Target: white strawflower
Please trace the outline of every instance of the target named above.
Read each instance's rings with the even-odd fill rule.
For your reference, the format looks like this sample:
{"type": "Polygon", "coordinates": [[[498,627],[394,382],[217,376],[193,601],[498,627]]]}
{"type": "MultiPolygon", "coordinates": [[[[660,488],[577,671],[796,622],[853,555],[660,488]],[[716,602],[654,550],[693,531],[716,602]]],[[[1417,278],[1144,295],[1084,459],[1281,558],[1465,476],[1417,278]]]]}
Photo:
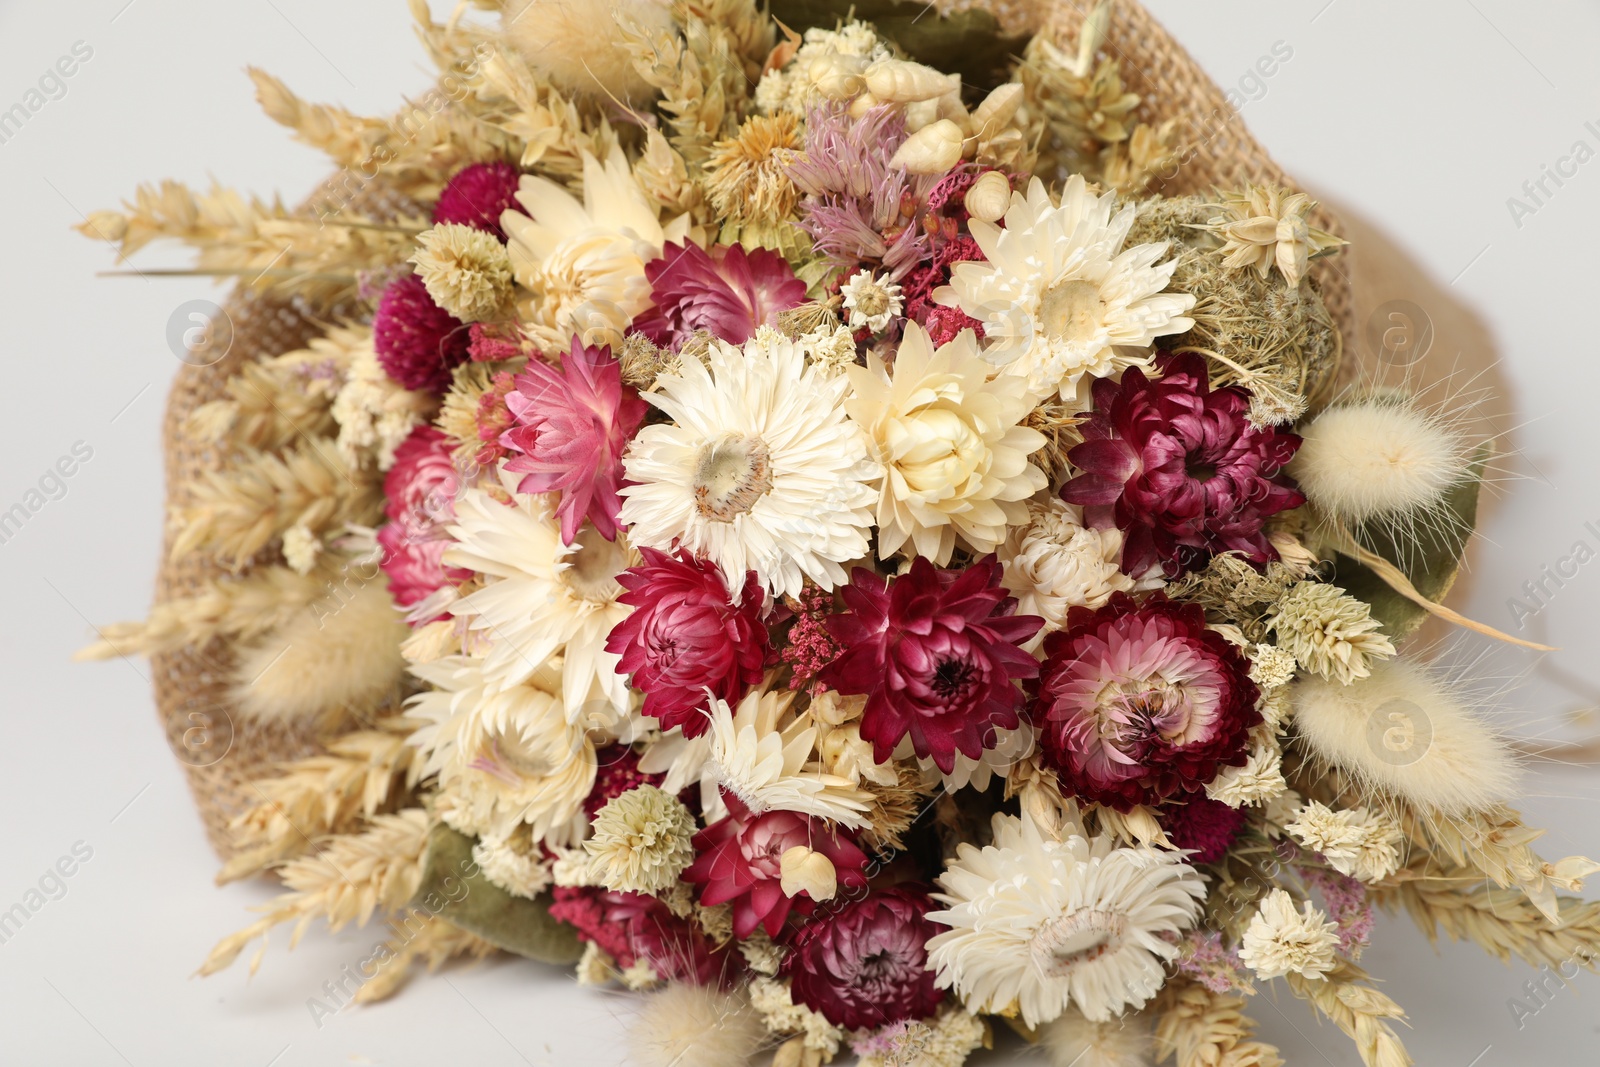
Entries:
{"type": "Polygon", "coordinates": [[[873,794],[860,789],[849,779],[826,772],[812,757],[819,732],[809,717],[789,714],[795,693],[787,690],[765,693],[754,689],[741,700],[736,711],[722,699],[710,699],[709,760],[721,785],[737,795],[753,813],[783,809],[832,820],[852,829],[863,825],[874,800],[873,794]]]}
{"type": "Polygon", "coordinates": [[[1336,966],[1335,951],[1339,942],[1335,924],[1308,901],[1301,912],[1296,912],[1293,900],[1285,890],[1276,887],[1263,898],[1241,941],[1240,958],[1259,978],[1266,980],[1294,973],[1309,979],[1318,979],[1336,966]]]}
{"type": "Polygon", "coordinates": [[[879,470],[860,431],[846,416],[842,403],[849,382],[808,365],[800,345],[767,331],[741,348],[717,340],[708,345],[706,364],[686,359],[676,374],[662,374],[646,398],[674,421],[644,427],[631,443],[624,460],[628,481],[619,518],[635,544],[669,550],[676,544],[719,565],[731,588],[737,589],[750,569],[774,595],[798,595],[806,578],[829,590],[847,579],[841,563],[866,555],[879,470]]]}
{"type": "Polygon", "coordinates": [[[1399,868],[1403,831],[1399,824],[1386,815],[1363,808],[1336,810],[1316,801],[1307,804],[1285,828],[1297,842],[1321,854],[1335,870],[1366,883],[1378,882],[1399,868]]]}
{"type": "Polygon", "coordinates": [[[1207,796],[1235,808],[1262,805],[1282,795],[1287,787],[1282,773],[1281,751],[1276,743],[1263,743],[1252,749],[1244,765],[1235,767],[1224,767],[1206,788],[1207,796]]]}
{"type": "Polygon", "coordinates": [[[1144,1005],[1163,985],[1165,964],[1177,954],[1177,946],[1163,936],[1180,932],[1195,923],[1205,891],[1200,875],[1176,854],[1147,847],[1118,847],[1108,838],[1049,840],[1031,821],[997,814],[993,820],[993,844],[980,850],[964,842],[938,882],[944,891],[933,896],[948,907],[928,917],[951,928],[929,940],[929,960],[941,988],[954,988],[971,1012],[1019,1011],[1026,1025],[1037,1026],[1057,1017],[1071,1004],[1092,1021],[1144,1005]]]}
{"type": "Polygon", "coordinates": [[[1027,459],[1046,443],[1043,434],[1018,424],[1034,407],[1016,379],[988,379],[972,333],[966,332],[936,350],[922,326],[908,322],[891,373],[876,353],[868,353],[868,366],[845,368],[853,393],[844,407],[870,440],[884,473],[877,511],[880,558],[889,558],[910,541],[915,552],[942,566],[949,562],[958,540],[979,554],[992,552],[1006,539],[1007,527],[1024,521],[1028,513],[1025,501],[1048,483],[1045,474],[1027,459]]]}
{"type": "Polygon", "coordinates": [[[696,854],[691,842],[696,829],[694,817],[677,798],[648,783],[623,792],[600,808],[591,823],[591,836],[583,844],[591,859],[591,876],[595,882],[613,891],[655,894],[672,887],[696,854]]]}
{"type": "Polygon", "coordinates": [[[569,723],[556,696],[531,686],[491,687],[479,661],[454,655],[433,663],[414,665],[411,671],[433,688],[410,698],[407,715],[424,723],[408,739],[426,755],[422,775],[437,774],[441,793],[448,799],[447,823],[464,833],[505,838],[527,823],[535,843],[550,838],[558,844],[577,838],[583,826],[582,803],[592,789],[597,769],[596,749],[585,728],[569,723]]]}
{"type": "Polygon", "coordinates": [[[881,280],[871,270],[860,270],[840,287],[849,326],[854,329],[866,328],[875,333],[882,332],[903,308],[902,287],[889,279],[887,274],[881,280]]]}
{"type": "Polygon", "coordinates": [[[585,152],[582,204],[556,182],[525,174],[516,197],[525,214],[507,210],[501,221],[509,240],[508,252],[517,282],[532,295],[524,304],[524,326],[537,345],[548,351],[567,351],[575,334],[587,344],[608,344],[617,349],[627,324],[650,304],[650,284],[644,273],[645,264],[659,255],[666,240],[683,240],[687,229],[687,215],[664,230],[619,147],[603,163],[585,152]]]}
{"type": "Polygon", "coordinates": [[[630,708],[626,676],[617,674],[618,656],[604,649],[609,633],[633,610],[616,599],[624,592],[615,577],[639,559],[622,538],[608,542],[587,522],[571,545],[562,542],[552,494],[530,495],[515,493],[518,475],[499,473],[510,507],[483,488],[468,488],[454,504],[454,523],[447,528],[455,543],[442,556],[447,565],[467,568],[484,576],[483,587],[451,604],[448,611],[465,622],[468,632],[488,644],[481,667],[493,685],[515,686],[554,669],[559,657],[561,693],[567,716],[577,724],[615,730],[630,708]]]}
{"type": "Polygon", "coordinates": [[[951,286],[935,291],[935,300],[983,321],[988,346],[984,356],[1008,374],[1022,377],[1030,394],[1040,400],[1056,395],[1072,400],[1084,375],[1104,377],[1148,361],[1148,347],[1159,336],[1186,332],[1194,324],[1186,314],[1194,305],[1193,295],[1166,292],[1176,261],[1161,262],[1169,247],[1166,242],[1122,248],[1137,213],[1132,204],[1115,213],[1116,194],[1093,195],[1081,175],[1073,175],[1062,190],[1059,206],[1052,201],[1042,181],[1034,177],[1026,192],[1014,192],[1003,228],[975,219],[969,226],[987,261],[958,263],[952,267],[951,286]]]}
{"type": "Polygon", "coordinates": [[[1159,580],[1136,583],[1119,568],[1123,538],[1116,528],[1098,529],[1083,527],[1080,510],[1052,495],[1045,499],[1029,501],[1027,524],[1013,528],[997,554],[1003,567],[1003,583],[1019,600],[1018,614],[1038,615],[1046,620],[1045,631],[1063,628],[1069,607],[1079,606],[1098,610],[1116,592],[1161,585],[1159,580]]]}
{"type": "Polygon", "coordinates": [[[418,236],[419,249],[411,258],[429,294],[437,305],[464,322],[477,322],[495,317],[505,309],[514,290],[511,260],[505,247],[496,236],[475,227],[446,223],[434,226],[418,236]]]}

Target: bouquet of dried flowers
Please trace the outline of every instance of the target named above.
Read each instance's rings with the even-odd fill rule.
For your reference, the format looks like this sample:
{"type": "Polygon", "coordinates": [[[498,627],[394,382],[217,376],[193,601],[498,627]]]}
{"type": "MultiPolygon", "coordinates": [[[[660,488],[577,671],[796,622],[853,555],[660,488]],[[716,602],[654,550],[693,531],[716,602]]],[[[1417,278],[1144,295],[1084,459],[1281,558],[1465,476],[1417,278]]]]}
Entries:
{"type": "Polygon", "coordinates": [[[857,1063],[955,1067],[1006,1024],[1066,1063],[1281,1064],[1242,1011],[1259,984],[1278,979],[1352,1037],[1372,1067],[1410,1063],[1393,1026],[1404,1014],[1358,966],[1379,904],[1534,964],[1593,959],[1600,909],[1569,896],[1597,863],[1541,860],[1513,810],[1516,760],[1454,685],[1396,649],[1431,613],[1491,634],[1441,605],[1470,534],[1488,453],[1448,407],[1401,389],[1338,385],[1341,334],[1315,267],[1342,247],[1305,194],[1262,183],[1191,196],[1157,195],[1184,156],[1173,122],[1147,122],[1105,37],[1120,13],[1104,3],[1078,23],[1011,38],[984,12],[933,14],[792,0],[767,13],[749,0],[488,0],[439,24],[413,4],[440,86],[393,121],[310,104],[256,73],[266,110],[339,163],[342,177],[303,209],[167,183],[84,225],[129,253],[159,237],[194,244],[202,273],[237,275],[323,324],[305,345],[237,364],[179,429],[214,458],[171,512],[173,558],[213,560],[229,571],[159,605],[149,622],[111,628],[92,653],[226,648],[216,667],[240,721],[312,733],[318,750],[260,774],[230,824],[225,880],[274,870],[288,891],[204,961],[211,974],[280,925],[390,923],[354,1000],[393,993],[412,964],[503,951],[576,966],[580,982],[652,991],[632,1036],[639,1064],[857,1063]]]}

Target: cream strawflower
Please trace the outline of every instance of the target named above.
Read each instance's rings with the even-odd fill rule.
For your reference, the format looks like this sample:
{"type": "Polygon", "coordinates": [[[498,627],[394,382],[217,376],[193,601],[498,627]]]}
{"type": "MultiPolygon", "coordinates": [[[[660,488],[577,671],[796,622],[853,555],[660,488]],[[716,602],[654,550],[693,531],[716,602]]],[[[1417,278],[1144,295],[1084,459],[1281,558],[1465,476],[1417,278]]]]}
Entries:
{"type": "Polygon", "coordinates": [[[933,896],[948,907],[927,916],[952,928],[929,940],[929,963],[941,988],[953,988],[973,1012],[1019,1011],[1030,1028],[1057,1018],[1071,1004],[1091,1021],[1144,1005],[1163,985],[1165,964],[1177,954],[1177,946],[1162,936],[1180,932],[1195,923],[1205,891],[1200,875],[1176,854],[1147,847],[1116,847],[1110,838],[1072,836],[1061,842],[1045,837],[1031,820],[997,814],[993,820],[993,844],[980,849],[964,842],[938,882],[944,891],[933,896]]]}
{"type": "Polygon", "coordinates": [[[691,813],[676,797],[648,783],[623,792],[601,807],[591,823],[591,836],[583,845],[590,858],[591,879],[597,884],[616,892],[658,893],[673,886],[696,855],[691,842],[697,826],[691,813]]]}
{"type": "Polygon", "coordinates": [[[976,219],[968,224],[987,261],[954,264],[950,286],[935,291],[935,300],[983,321],[988,346],[984,354],[1007,374],[1023,377],[1030,395],[1042,400],[1058,393],[1062,399],[1074,399],[1083,376],[1110,376],[1129,366],[1147,364],[1147,348],[1159,336],[1187,332],[1194,323],[1185,314],[1195,305],[1193,295],[1166,292],[1176,261],[1160,262],[1169,247],[1165,242],[1122,248],[1137,211],[1130,205],[1115,213],[1116,193],[1095,196],[1079,174],[1068,179],[1057,207],[1038,178],[1032,179],[1026,193],[1014,192],[1003,228],[976,219]]]}
{"type": "Polygon", "coordinates": [[[455,522],[447,528],[455,543],[443,553],[445,565],[469,568],[485,577],[484,586],[449,606],[450,613],[464,621],[470,635],[487,640],[482,669],[493,685],[501,687],[520,685],[560,658],[561,696],[568,718],[585,726],[618,730],[630,707],[626,678],[616,672],[618,657],[604,648],[612,628],[632,611],[617,600],[623,591],[615,576],[639,560],[623,539],[607,541],[585,522],[573,544],[562,543],[552,495],[526,495],[513,492],[520,476],[500,471],[501,482],[512,501],[509,507],[483,488],[467,488],[455,503],[455,522]]]}
{"type": "Polygon", "coordinates": [[[867,328],[874,333],[882,332],[903,309],[902,287],[890,281],[887,274],[880,280],[871,270],[860,270],[841,286],[840,291],[848,324],[853,329],[867,328]]]}
{"type": "Polygon", "coordinates": [[[793,691],[764,692],[752,691],[741,700],[736,711],[723,701],[712,698],[708,757],[721,784],[739,797],[753,813],[784,809],[832,820],[851,829],[864,825],[875,795],[857,788],[850,779],[825,772],[813,756],[819,731],[808,715],[792,716],[793,691]]]}
{"type": "Polygon", "coordinates": [[[555,695],[532,686],[491,687],[478,660],[456,656],[411,668],[414,674],[434,688],[410,698],[407,715],[424,723],[408,739],[426,755],[422,775],[438,775],[442,818],[462,833],[505,838],[526,822],[535,841],[565,842],[582,833],[582,803],[592,789],[597,769],[596,749],[583,727],[569,723],[555,695]]]}
{"type": "Polygon", "coordinates": [[[1242,960],[1260,978],[1265,980],[1295,973],[1310,979],[1319,979],[1336,965],[1335,952],[1339,942],[1335,924],[1309,902],[1305,903],[1303,912],[1296,912],[1292,898],[1285,890],[1275,888],[1261,900],[1257,914],[1253,917],[1242,938],[1239,953],[1242,960]]]}
{"type": "Polygon", "coordinates": [[[687,230],[687,215],[663,228],[652,205],[637,182],[620,148],[615,148],[604,163],[585,153],[582,204],[556,182],[530,175],[523,176],[517,198],[525,214],[509,209],[501,218],[516,281],[532,295],[523,305],[526,330],[539,346],[550,351],[565,351],[576,334],[587,344],[620,346],[622,333],[633,317],[649,306],[650,286],[644,272],[645,263],[659,255],[666,240],[684,240],[687,230]]]}
{"type": "Polygon", "coordinates": [[[841,402],[849,383],[807,365],[801,346],[765,329],[741,349],[718,340],[707,346],[708,365],[689,358],[675,374],[663,374],[645,398],[672,418],[673,423],[648,425],[638,433],[623,460],[628,481],[619,518],[635,544],[669,550],[675,544],[718,564],[731,589],[738,589],[751,569],[773,595],[798,595],[806,577],[827,590],[846,581],[841,563],[866,555],[878,469],[858,428],[846,416],[841,402]]]}
{"type": "Polygon", "coordinates": [[[1080,509],[1053,496],[1029,501],[1026,523],[1012,529],[997,553],[1003,568],[1002,584],[1018,598],[1018,614],[1038,615],[1047,621],[1042,633],[1064,627],[1068,608],[1075,606],[1097,609],[1103,606],[1114,592],[1153,588],[1162,584],[1159,579],[1136,582],[1119,569],[1123,538],[1116,528],[1098,529],[1083,527],[1080,509]]]}
{"type": "Polygon", "coordinates": [[[885,473],[877,508],[880,559],[890,557],[910,541],[915,552],[942,566],[948,563],[959,538],[979,555],[994,551],[1005,539],[1007,526],[1026,521],[1026,499],[1047,484],[1047,477],[1027,458],[1046,443],[1043,434],[1018,424],[1034,407],[1016,378],[987,379],[988,366],[979,358],[973,333],[966,331],[936,350],[920,324],[907,323],[891,374],[881,359],[869,351],[867,367],[846,367],[853,395],[844,406],[871,442],[885,473]]]}

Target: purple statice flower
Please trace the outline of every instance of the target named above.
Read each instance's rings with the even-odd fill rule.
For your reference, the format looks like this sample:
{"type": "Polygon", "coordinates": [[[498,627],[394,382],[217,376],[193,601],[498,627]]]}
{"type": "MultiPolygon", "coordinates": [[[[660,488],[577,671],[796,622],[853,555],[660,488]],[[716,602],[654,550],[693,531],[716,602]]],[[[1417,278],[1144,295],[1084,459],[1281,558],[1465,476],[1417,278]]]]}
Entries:
{"type": "Polygon", "coordinates": [[[891,281],[898,281],[932,253],[919,218],[937,176],[911,176],[901,167],[891,167],[889,161],[907,136],[903,116],[890,106],[874,107],[855,120],[840,106],[826,103],[813,110],[807,121],[804,151],[787,167],[788,176],[804,194],[801,224],[813,239],[816,248],[843,265],[876,262],[888,270],[891,281]]]}
{"type": "Polygon", "coordinates": [[[1359,958],[1362,949],[1369,943],[1375,920],[1371,903],[1365,886],[1355,878],[1336,872],[1307,867],[1302,873],[1307,883],[1317,888],[1321,894],[1330,916],[1336,923],[1341,953],[1353,960],[1359,958]]]}

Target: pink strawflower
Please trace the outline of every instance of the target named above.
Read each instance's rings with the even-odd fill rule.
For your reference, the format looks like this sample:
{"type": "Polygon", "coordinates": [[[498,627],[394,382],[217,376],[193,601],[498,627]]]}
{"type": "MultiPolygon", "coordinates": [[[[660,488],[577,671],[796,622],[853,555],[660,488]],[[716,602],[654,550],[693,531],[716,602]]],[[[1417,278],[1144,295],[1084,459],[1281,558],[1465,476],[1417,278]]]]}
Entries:
{"type": "Polygon", "coordinates": [[[1157,357],[1158,378],[1151,381],[1139,367],[1127,369],[1120,382],[1099,378],[1093,383],[1094,413],[1080,429],[1084,441],[1068,452],[1069,461],[1082,472],[1061,490],[1062,499],[1085,507],[1085,519],[1094,526],[1116,526],[1125,536],[1121,569],[1141,578],[1159,567],[1170,577],[1202,567],[1214,553],[1236,551],[1259,566],[1278,557],[1262,529],[1266,517],[1302,505],[1306,499],[1282,471],[1300,445],[1299,436],[1272,428],[1255,428],[1248,420],[1250,394],[1238,386],[1211,390],[1204,357],[1191,353],[1157,357]]]}
{"type": "Polygon", "coordinates": [[[798,812],[776,809],[755,815],[731,792],[722,793],[729,815],[696,834],[693,844],[699,856],[682,874],[683,881],[702,886],[699,903],[706,907],[732,902],[734,935],[745,939],[759,927],[776,938],[792,910],[808,916],[817,905],[803,889],[793,899],[784,893],[781,882],[781,857],[791,848],[803,845],[825,856],[833,864],[840,894],[866,887],[866,857],[848,832],[798,812]]]}
{"type": "Polygon", "coordinates": [[[666,244],[661,256],[647,264],[644,271],[652,287],[653,307],[636,318],[633,327],[656,344],[675,348],[700,329],[732,344],[741,344],[753,337],[759,325],[774,325],[778,314],[806,301],[806,287],[780,255],[765,248],[745,249],[739,245],[714,247],[709,253],[692,242],[666,244]]]}
{"type": "Polygon", "coordinates": [[[502,371],[494,374],[489,388],[478,398],[475,415],[476,438],[483,443],[472,459],[481,469],[494,466],[511,453],[500,441],[501,436],[516,423],[508,407],[507,398],[515,389],[515,376],[509,372],[502,371]]]}
{"type": "Polygon", "coordinates": [[[521,175],[517,168],[505,162],[471,164],[456,173],[450,180],[437,201],[433,216],[434,223],[451,223],[473,227],[493,234],[504,242],[505,236],[500,221],[503,211],[516,206],[515,195],[518,189],[521,175]]]}
{"type": "Polygon", "coordinates": [[[506,395],[506,404],[516,424],[500,436],[500,443],[516,455],[505,464],[506,471],[523,475],[517,490],[524,494],[559,492],[562,497],[557,509],[563,542],[573,543],[585,517],[606,540],[616,538],[622,476],[621,458],[629,439],[636,432],[649,408],[634,389],[621,381],[620,364],[605,347],[586,347],[574,336],[571,349],[559,368],[534,358],[515,379],[516,390],[506,395]]]}
{"type": "Polygon", "coordinates": [[[386,524],[378,530],[377,540],[383,551],[379,563],[388,580],[391,593],[399,606],[409,607],[447,585],[470,578],[470,570],[443,567],[441,556],[450,543],[443,529],[453,518],[453,502],[460,483],[447,437],[434,426],[418,426],[396,450],[395,461],[384,481],[386,524]]]}
{"type": "Polygon", "coordinates": [[[627,590],[617,599],[635,610],[613,629],[606,642],[607,651],[620,656],[617,672],[632,675],[632,687],[645,693],[642,714],[656,718],[663,730],[681,727],[685,737],[697,737],[709,725],[708,700],[712,696],[734,705],[760,680],[773,655],[763,618],[763,590],[756,572],[749,572],[737,602],[731,601],[719,567],[681,550],[676,557],[642,546],[643,563],[620,574],[616,580],[627,590]]]}
{"type": "Polygon", "coordinates": [[[927,942],[943,928],[925,917],[933,905],[924,891],[900,885],[831,907],[802,925],[792,939],[792,950],[783,962],[783,973],[791,979],[792,1000],[822,1014],[829,1022],[846,1029],[874,1028],[935,1015],[944,996],[927,964],[927,942]]]}
{"type": "Polygon", "coordinates": [[[742,962],[729,946],[715,947],[697,922],[676,916],[659,898],[643,894],[557,886],[553,890],[549,916],[574,927],[581,942],[593,943],[625,969],[642,960],[665,980],[725,986],[742,970],[742,962]]]}
{"type": "Polygon", "coordinates": [[[1045,637],[1043,671],[1033,713],[1046,761],[1057,770],[1063,792],[1127,812],[1133,807],[1201,793],[1222,767],[1244,764],[1248,733],[1262,719],[1256,707],[1260,692],[1248,676],[1249,663],[1225,637],[1208,628],[1200,605],[1174,603],[1158,592],[1141,604],[1118,591],[1102,609],[1069,608],[1066,628],[1045,637]]]}
{"type": "Polygon", "coordinates": [[[859,735],[873,743],[875,761],[886,763],[901,740],[910,735],[917,756],[932,759],[946,774],[953,769],[957,751],[975,759],[996,742],[996,728],[1016,729],[1022,696],[1016,682],[1038,676],[1038,663],[1018,646],[1034,635],[1044,621],[1039,617],[1014,615],[1018,603],[1000,584],[1002,568],[992,554],[962,570],[940,570],[924,557],[917,557],[907,573],[891,581],[865,568],[856,568],[841,594],[849,612],[829,617],[828,627],[843,653],[821,673],[821,681],[841,693],[868,695],[859,735]]]}
{"type": "Polygon", "coordinates": [[[1246,812],[1197,793],[1182,803],[1173,804],[1161,810],[1161,822],[1173,844],[1181,849],[1194,851],[1187,861],[1192,864],[1211,863],[1223,857],[1246,822],[1246,812]]]}
{"type": "Polygon", "coordinates": [[[409,274],[390,283],[384,291],[373,319],[374,345],[378,361],[388,375],[406,389],[442,393],[450,385],[452,369],[468,359],[470,336],[466,325],[435,304],[420,276],[409,274]]]}

